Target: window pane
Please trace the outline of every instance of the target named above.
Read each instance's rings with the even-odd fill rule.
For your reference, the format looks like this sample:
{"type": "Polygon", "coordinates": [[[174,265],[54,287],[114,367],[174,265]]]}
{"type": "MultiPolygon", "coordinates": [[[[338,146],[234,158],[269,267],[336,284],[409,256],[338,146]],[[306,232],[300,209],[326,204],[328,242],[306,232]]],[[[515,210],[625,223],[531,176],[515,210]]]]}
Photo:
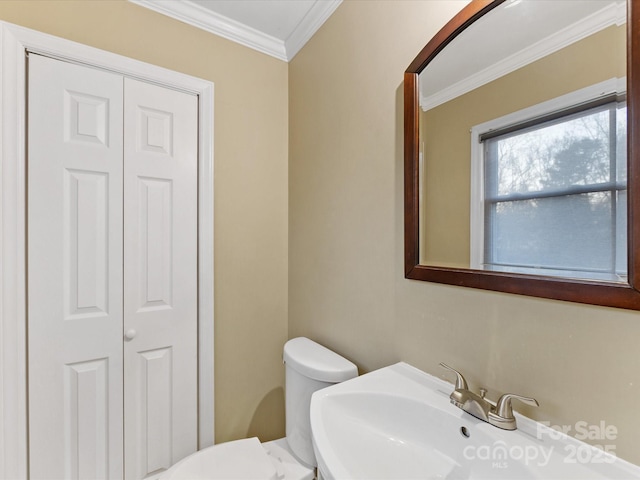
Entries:
{"type": "Polygon", "coordinates": [[[491,205],[488,212],[489,221],[486,225],[486,260],[488,264],[519,266],[531,268],[545,268],[587,271],[612,272],[615,266],[620,270],[626,270],[626,221],[619,222],[623,228],[618,228],[612,218],[626,218],[626,194],[619,194],[621,205],[612,217],[613,205],[610,191],[585,194],[500,203],[491,205]],[[625,252],[624,260],[615,258],[615,243],[625,252]]]}
{"type": "MultiPolygon", "coordinates": [[[[623,169],[612,170],[610,132],[612,126],[618,126],[619,136],[626,136],[626,107],[622,106],[616,110],[617,105],[613,104],[552,121],[487,141],[486,163],[486,192],[489,197],[536,192],[553,191],[570,187],[606,183],[617,180],[622,181],[626,180],[626,165],[624,157],[616,164],[623,169]]],[[[626,146],[626,138],[620,138],[615,144],[626,146]]]]}

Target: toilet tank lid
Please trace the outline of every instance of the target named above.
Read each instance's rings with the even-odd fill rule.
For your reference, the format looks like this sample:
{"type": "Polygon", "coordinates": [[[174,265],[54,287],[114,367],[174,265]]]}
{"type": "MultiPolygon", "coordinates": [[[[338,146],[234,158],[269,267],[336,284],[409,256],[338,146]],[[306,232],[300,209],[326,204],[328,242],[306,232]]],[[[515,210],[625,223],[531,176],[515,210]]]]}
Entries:
{"type": "Polygon", "coordinates": [[[283,358],[284,362],[299,373],[312,379],[325,382],[338,383],[358,376],[357,366],[343,357],[321,345],[305,337],[299,337],[290,340],[285,344],[283,358]]]}

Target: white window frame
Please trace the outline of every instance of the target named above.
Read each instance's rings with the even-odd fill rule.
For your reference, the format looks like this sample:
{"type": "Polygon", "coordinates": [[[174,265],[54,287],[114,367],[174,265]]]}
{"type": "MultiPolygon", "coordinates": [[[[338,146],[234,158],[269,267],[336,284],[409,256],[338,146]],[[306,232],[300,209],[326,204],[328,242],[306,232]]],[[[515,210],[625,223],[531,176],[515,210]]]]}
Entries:
{"type": "Polygon", "coordinates": [[[213,222],[214,218],[213,189],[213,107],[214,84],[208,81],[5,22],[0,22],[0,288],[0,426],[0,479],[13,480],[28,478],[26,283],[26,98],[26,54],[32,52],[63,60],[113,71],[126,76],[198,95],[198,291],[198,428],[199,449],[214,444],[214,319],[213,222]]]}
{"type": "Polygon", "coordinates": [[[615,94],[621,95],[626,93],[626,76],[607,80],[515,112],[474,126],[471,130],[470,203],[470,268],[480,270],[484,270],[485,234],[484,230],[485,220],[485,193],[484,189],[485,181],[485,149],[480,139],[483,134],[537,118],[603,97],[615,94]]]}

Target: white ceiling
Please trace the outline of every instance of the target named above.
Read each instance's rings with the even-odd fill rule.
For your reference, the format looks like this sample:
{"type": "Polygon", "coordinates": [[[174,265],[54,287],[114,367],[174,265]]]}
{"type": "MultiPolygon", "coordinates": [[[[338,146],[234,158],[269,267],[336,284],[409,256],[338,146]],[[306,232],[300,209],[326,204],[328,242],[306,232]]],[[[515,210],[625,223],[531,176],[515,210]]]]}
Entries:
{"type": "Polygon", "coordinates": [[[290,61],[339,6],[342,0],[129,0],[129,1],[197,27],[285,61],[290,61]]]}
{"type": "Polygon", "coordinates": [[[626,23],[626,2],[622,0],[509,0],[464,31],[428,64],[420,78],[421,107],[427,110],[474,89],[611,25],[626,23]]]}

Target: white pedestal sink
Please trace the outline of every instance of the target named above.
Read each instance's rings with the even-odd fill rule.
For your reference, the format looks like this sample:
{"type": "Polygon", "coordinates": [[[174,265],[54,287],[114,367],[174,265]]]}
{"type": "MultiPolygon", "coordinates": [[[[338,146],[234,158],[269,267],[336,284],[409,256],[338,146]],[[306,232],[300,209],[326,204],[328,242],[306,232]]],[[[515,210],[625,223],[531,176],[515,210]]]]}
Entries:
{"type": "Polygon", "coordinates": [[[423,479],[581,479],[640,479],[640,468],[525,417],[517,415],[518,431],[505,431],[478,420],[449,403],[449,395],[454,387],[405,363],[398,363],[314,393],[311,404],[311,427],[320,476],[325,480],[340,479],[394,480],[423,479]]]}

